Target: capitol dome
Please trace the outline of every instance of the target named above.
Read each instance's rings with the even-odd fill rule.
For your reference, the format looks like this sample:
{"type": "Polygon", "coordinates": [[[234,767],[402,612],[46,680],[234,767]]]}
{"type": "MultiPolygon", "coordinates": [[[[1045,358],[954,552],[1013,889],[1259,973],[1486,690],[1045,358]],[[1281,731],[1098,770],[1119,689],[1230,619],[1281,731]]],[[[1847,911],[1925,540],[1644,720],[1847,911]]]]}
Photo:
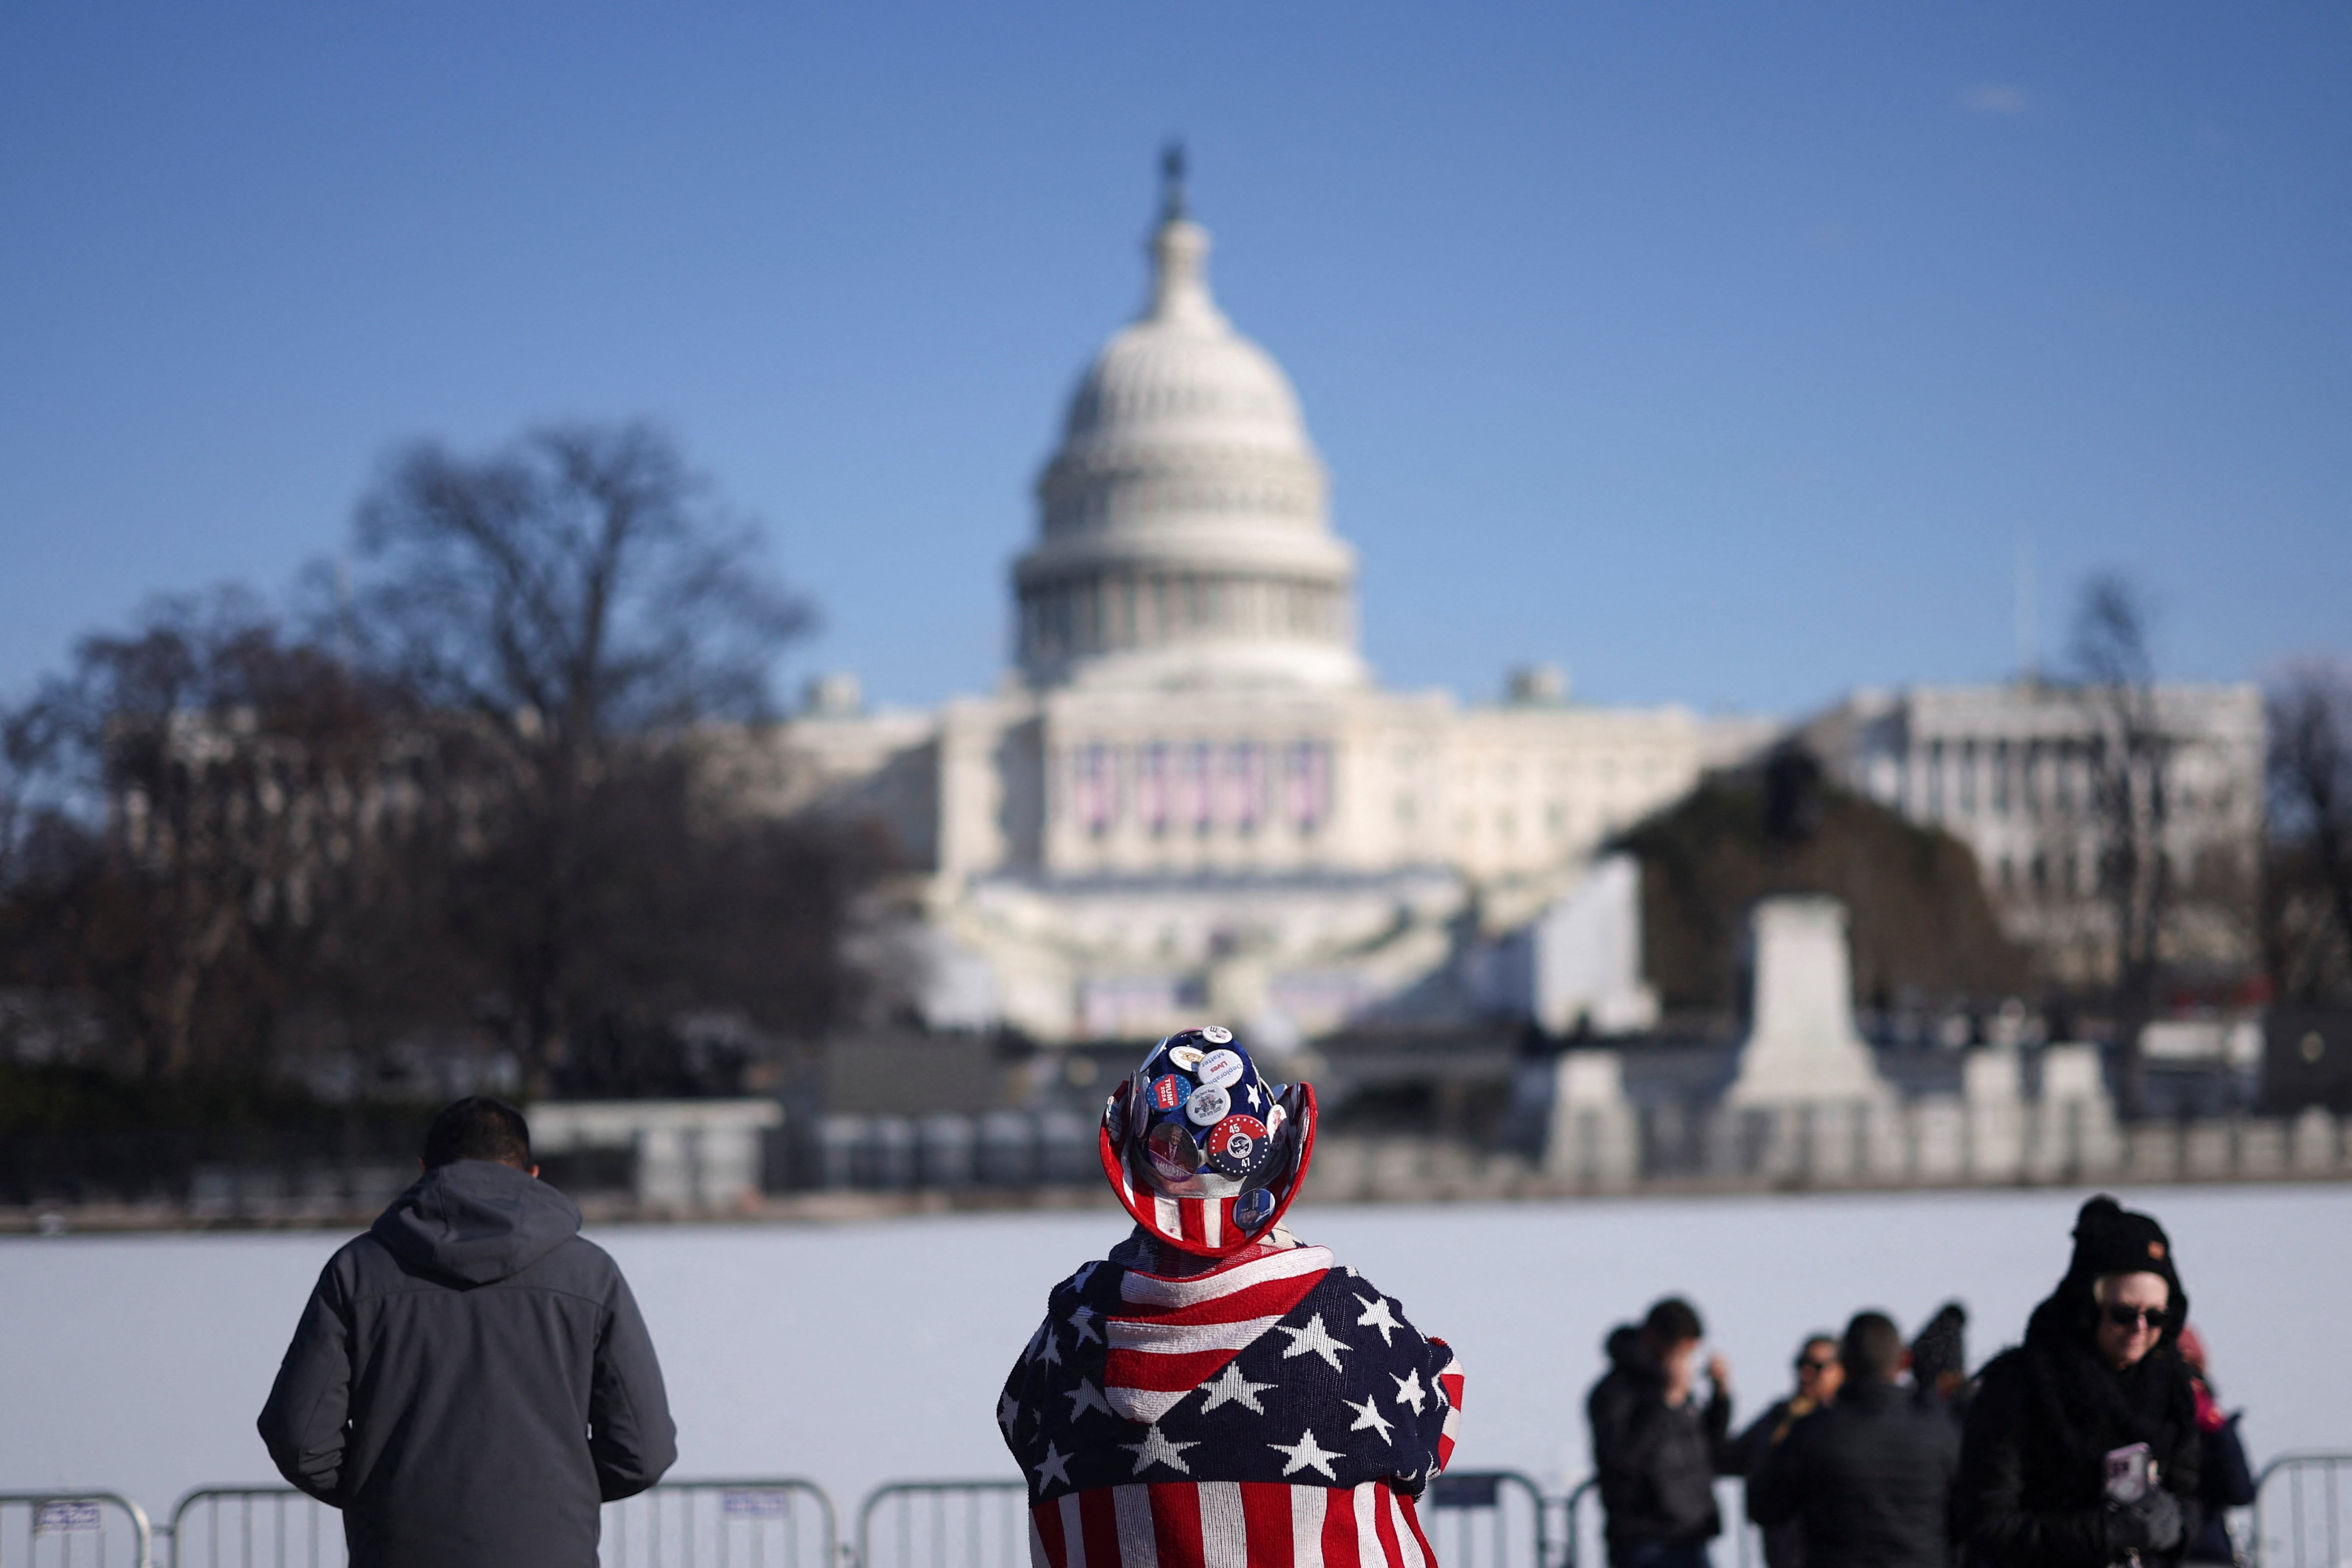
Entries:
{"type": "Polygon", "coordinates": [[[1185,213],[1180,161],[1171,156],[1161,219],[1151,239],[1152,289],[1142,314],[1107,342],[1072,396],[1059,447],[1038,480],[1042,538],[1015,565],[1022,669],[1032,684],[1189,689],[1207,685],[1356,686],[1369,679],[1355,650],[1352,551],[1328,526],[1328,477],[1307,433],[1293,387],[1272,356],[1234,329],[1213,301],[1205,274],[1210,236],[1185,213]]]}

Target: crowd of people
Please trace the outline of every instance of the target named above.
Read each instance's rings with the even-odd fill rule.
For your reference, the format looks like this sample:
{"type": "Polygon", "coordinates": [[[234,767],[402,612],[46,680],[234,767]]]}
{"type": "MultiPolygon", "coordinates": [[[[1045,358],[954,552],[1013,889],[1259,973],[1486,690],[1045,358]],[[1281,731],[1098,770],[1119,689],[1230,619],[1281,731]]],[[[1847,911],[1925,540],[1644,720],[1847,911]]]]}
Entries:
{"type": "MultiPolygon", "coordinates": [[[[1032,1568],[1439,1568],[1417,1506],[1454,1452],[1465,1395],[1463,1360],[1363,1276],[1283,1224],[1311,1164],[1318,1116],[1312,1085],[1274,1083],[1224,1028],[1172,1034],[1108,1098],[1097,1136],[1102,1173],[1134,1224],[1125,1239],[1062,1280],[1002,1388],[994,1418],[1028,1488],[1032,1568]]],[[[2246,1456],[2210,1390],[2170,1239],[2154,1219],[2100,1196],[2082,1207],[2068,1270],[2012,1348],[1969,1374],[1961,1306],[1947,1305],[1908,1343],[1889,1316],[1871,1310],[1800,1344],[1793,1391],[1735,1433],[1728,1371],[1689,1301],[1669,1297],[1607,1337],[1608,1369],[1587,1401],[1610,1568],[1701,1568],[1723,1527],[1717,1480],[1738,1475],[1772,1568],[2115,1568],[2231,1559],[2223,1510],[2252,1499],[2246,1456]]],[[[619,1268],[580,1232],[578,1207],[536,1176],[526,1121],[511,1105],[475,1096],[445,1108],[425,1137],[420,1179],[321,1271],[258,1422],[270,1455],[290,1483],[341,1510],[354,1568],[593,1568],[601,1505],[650,1488],[676,1459],[676,1435],[652,1339],[619,1268]]]]}
{"type": "Polygon", "coordinates": [[[1841,1334],[1811,1333],[1798,1349],[1795,1389],[1734,1436],[1728,1369],[1718,1355],[1697,1370],[1705,1327],[1691,1303],[1670,1296],[1607,1338],[1610,1370],[1591,1390],[1587,1407],[1611,1568],[1705,1568],[1709,1542],[1723,1532],[1715,1480],[1742,1477],[1747,1516],[1760,1529],[1768,1568],[2083,1568],[2239,1561],[2225,1512],[2252,1502],[2255,1483],[2233,1416],[2218,1406],[2168,1237],[2157,1221],[2102,1194],[2081,1208],[2069,1266],[2055,1290],[2030,1316],[2021,1343],[1968,1373],[1963,1305],[1947,1303],[1907,1345],[1895,1320],[1875,1310],[1855,1313],[1841,1334]]]}

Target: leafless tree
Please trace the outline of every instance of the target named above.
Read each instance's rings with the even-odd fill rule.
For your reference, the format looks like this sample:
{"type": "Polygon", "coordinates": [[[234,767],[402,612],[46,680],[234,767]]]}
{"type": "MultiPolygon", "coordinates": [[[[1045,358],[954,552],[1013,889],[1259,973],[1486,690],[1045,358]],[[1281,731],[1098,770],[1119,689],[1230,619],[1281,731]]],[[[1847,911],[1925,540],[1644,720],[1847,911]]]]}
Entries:
{"type": "Polygon", "coordinates": [[[2107,907],[2115,1025],[2120,1039],[2125,1113],[2137,1117],[2146,1107],[2146,1082],[2139,1035],[2157,1010],[2164,935],[2174,891],[2168,837],[2171,814],[2170,773],[2176,744],[2159,706],[2151,642],[2152,613],[2141,591],[2121,574],[2104,574],[2084,584],[2075,608],[2071,649],[2084,708],[2095,728],[2088,758],[2088,814],[2098,842],[2098,888],[2107,907]]]}
{"type": "Polygon", "coordinates": [[[335,613],[362,663],[415,692],[436,712],[468,714],[503,760],[499,774],[481,783],[484,848],[459,892],[457,923],[498,955],[509,1034],[532,1092],[543,1092],[574,1031],[584,1024],[615,929],[646,918],[624,898],[646,837],[646,816],[703,721],[761,716],[779,654],[814,624],[811,608],[762,565],[755,533],[719,510],[668,438],[646,425],[545,428],[478,460],[425,442],[396,455],[359,510],[355,589],[335,613]]]}
{"type": "Polygon", "coordinates": [[[2273,842],[2270,893],[2273,972],[2284,989],[2311,999],[2352,979],[2352,666],[2312,659],[2290,667],[2273,686],[2268,700],[2273,842]]]}

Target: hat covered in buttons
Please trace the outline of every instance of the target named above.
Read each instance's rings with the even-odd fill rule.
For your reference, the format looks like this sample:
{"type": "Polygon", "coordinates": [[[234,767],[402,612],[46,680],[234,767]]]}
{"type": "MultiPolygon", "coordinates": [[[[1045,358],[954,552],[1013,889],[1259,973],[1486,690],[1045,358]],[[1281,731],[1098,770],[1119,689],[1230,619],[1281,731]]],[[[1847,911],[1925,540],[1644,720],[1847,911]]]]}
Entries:
{"type": "Polygon", "coordinates": [[[1314,1100],[1311,1086],[1268,1083],[1228,1028],[1207,1026],[1180,1031],[1161,1040],[1106,1104],[1099,1142],[1105,1173],[1135,1219],[1171,1245],[1202,1256],[1226,1256],[1268,1231],[1297,1193],[1313,1145],[1314,1100]]]}

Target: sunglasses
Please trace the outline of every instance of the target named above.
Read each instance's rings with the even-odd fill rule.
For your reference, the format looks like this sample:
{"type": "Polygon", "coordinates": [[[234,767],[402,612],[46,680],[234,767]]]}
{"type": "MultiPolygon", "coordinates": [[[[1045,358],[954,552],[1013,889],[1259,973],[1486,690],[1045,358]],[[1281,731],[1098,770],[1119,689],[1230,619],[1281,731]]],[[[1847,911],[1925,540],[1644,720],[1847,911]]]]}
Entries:
{"type": "Polygon", "coordinates": [[[2168,1322],[2168,1309],[2153,1309],[2132,1307],[2120,1304],[2109,1304],[2103,1309],[2106,1321],[2118,1327],[2137,1330],[2144,1320],[2148,1329],[2161,1331],[2168,1322]]]}
{"type": "Polygon", "coordinates": [[[1802,1357],[1795,1364],[1800,1372],[1809,1371],[1820,1373],[1838,1364],[1836,1357],[1822,1358],[1802,1357]]]}

